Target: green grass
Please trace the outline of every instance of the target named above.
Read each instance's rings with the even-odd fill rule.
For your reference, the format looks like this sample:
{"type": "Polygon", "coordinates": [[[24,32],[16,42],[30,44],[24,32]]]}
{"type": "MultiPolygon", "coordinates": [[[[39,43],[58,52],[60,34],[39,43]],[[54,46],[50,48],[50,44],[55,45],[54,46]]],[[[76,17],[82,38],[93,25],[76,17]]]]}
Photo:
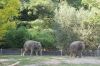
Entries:
{"type": "Polygon", "coordinates": [[[67,56],[63,56],[61,57],[61,56],[20,56],[20,55],[0,55],[0,59],[9,59],[10,60],[10,59],[13,59],[12,61],[6,61],[6,62],[2,62],[2,64],[0,64],[0,66],[6,66],[14,63],[18,61],[20,62],[18,66],[24,66],[27,65],[28,66],[28,65],[32,65],[32,64],[38,65],[38,66],[100,66],[100,65],[96,65],[96,64],[68,64],[68,63],[63,63],[62,60],[66,60],[68,58],[67,56]],[[61,63],[58,64],[44,64],[42,62],[51,61],[51,60],[57,60],[57,61],[61,61],[61,63]],[[13,61],[13,60],[15,60],[13,61]]]}

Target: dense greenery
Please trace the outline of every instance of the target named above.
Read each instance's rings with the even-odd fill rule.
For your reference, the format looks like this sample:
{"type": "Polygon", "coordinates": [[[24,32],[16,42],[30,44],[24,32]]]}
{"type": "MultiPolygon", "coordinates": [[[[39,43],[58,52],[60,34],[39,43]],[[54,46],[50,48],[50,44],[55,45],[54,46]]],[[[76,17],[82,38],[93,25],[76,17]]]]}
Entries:
{"type": "Polygon", "coordinates": [[[20,1],[18,0],[8,0],[10,1],[6,0],[0,0],[0,46],[2,42],[3,44],[5,40],[4,41],[4,37],[6,33],[6,32],[13,28],[16,28],[16,22],[14,17],[17,17],[19,14],[18,15],[19,11],[18,9],[20,8],[20,1]]]}
{"type": "Polygon", "coordinates": [[[5,39],[7,45],[9,45],[5,48],[16,48],[14,47],[18,48],[21,48],[22,47],[24,42],[26,41],[24,40],[30,39],[30,36],[28,32],[25,28],[26,27],[21,27],[17,29],[10,29],[5,35],[5,39]]]}
{"type": "Polygon", "coordinates": [[[28,39],[39,41],[42,43],[43,47],[43,48],[50,49],[58,49],[56,48],[63,49],[67,49],[69,45],[72,41],[79,40],[83,40],[86,44],[86,48],[89,49],[96,49],[97,47],[100,43],[100,29],[99,31],[100,25],[100,1],[98,0],[60,0],[8,0],[0,0],[0,47],[5,48],[21,48],[26,40],[30,40],[28,39]]]}

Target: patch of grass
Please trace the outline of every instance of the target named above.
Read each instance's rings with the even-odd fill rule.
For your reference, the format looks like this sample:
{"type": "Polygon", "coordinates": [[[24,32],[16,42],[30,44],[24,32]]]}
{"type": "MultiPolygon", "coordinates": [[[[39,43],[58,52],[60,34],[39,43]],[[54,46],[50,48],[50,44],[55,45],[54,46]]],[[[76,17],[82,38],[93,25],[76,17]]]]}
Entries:
{"type": "Polygon", "coordinates": [[[65,60],[69,58],[65,56],[27,56],[13,55],[0,55],[0,59],[10,59],[8,60],[13,59],[15,59],[15,61],[11,61],[3,62],[3,65],[1,63],[0,66],[5,66],[6,66],[10,64],[12,64],[18,61],[20,62],[18,66],[23,66],[27,65],[25,66],[32,65],[45,66],[100,66],[100,65],[92,64],[73,64],[63,63],[63,60],[65,60]],[[50,61],[51,60],[57,60],[62,62],[58,64],[42,64],[42,62],[50,61]]]}

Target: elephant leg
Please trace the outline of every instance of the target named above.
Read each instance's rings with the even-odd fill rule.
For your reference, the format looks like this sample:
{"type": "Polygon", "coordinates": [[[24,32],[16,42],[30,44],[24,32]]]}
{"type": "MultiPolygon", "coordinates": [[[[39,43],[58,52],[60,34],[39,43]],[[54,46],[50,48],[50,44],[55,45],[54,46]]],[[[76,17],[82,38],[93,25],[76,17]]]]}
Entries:
{"type": "Polygon", "coordinates": [[[42,48],[40,51],[40,55],[42,56],[42,48]]]}
{"type": "Polygon", "coordinates": [[[76,55],[77,58],[79,56],[79,52],[77,50],[76,55]]]}
{"type": "Polygon", "coordinates": [[[82,57],[82,53],[80,51],[79,56],[80,59],[82,57]]]}
{"type": "Polygon", "coordinates": [[[77,57],[77,52],[74,50],[73,49],[72,55],[73,57],[77,57]]]}
{"type": "Polygon", "coordinates": [[[73,54],[72,50],[68,51],[70,52],[70,55],[72,58],[73,54]]]}
{"type": "Polygon", "coordinates": [[[73,57],[73,53],[71,51],[70,56],[73,57]]]}
{"type": "Polygon", "coordinates": [[[31,55],[32,57],[33,51],[33,49],[31,49],[30,57],[31,55]]]}
{"type": "Polygon", "coordinates": [[[76,57],[77,57],[77,52],[73,52],[73,56],[76,57]]]}
{"type": "Polygon", "coordinates": [[[72,53],[71,56],[72,57],[77,57],[76,53],[72,53]]]}
{"type": "Polygon", "coordinates": [[[71,52],[70,55],[71,57],[75,57],[75,53],[73,52],[71,52]]]}
{"type": "Polygon", "coordinates": [[[75,52],[74,57],[77,57],[77,54],[75,52]]]}
{"type": "Polygon", "coordinates": [[[24,56],[27,50],[25,47],[25,51],[24,49],[22,56],[24,56]]]}
{"type": "Polygon", "coordinates": [[[36,55],[37,57],[38,55],[38,51],[35,51],[36,55]]]}
{"type": "Polygon", "coordinates": [[[82,56],[82,52],[80,51],[78,51],[78,57],[81,58],[82,56]]]}

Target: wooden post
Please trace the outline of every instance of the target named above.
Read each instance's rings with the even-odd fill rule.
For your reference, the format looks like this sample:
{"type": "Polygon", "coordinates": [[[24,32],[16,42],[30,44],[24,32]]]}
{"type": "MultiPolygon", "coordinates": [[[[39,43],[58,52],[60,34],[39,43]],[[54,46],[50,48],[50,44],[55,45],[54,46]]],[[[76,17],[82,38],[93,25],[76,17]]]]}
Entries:
{"type": "Polygon", "coordinates": [[[0,52],[2,55],[2,49],[1,47],[0,52]]]}
{"type": "Polygon", "coordinates": [[[100,50],[98,48],[96,51],[96,56],[100,56],[100,50]]]}
{"type": "Polygon", "coordinates": [[[61,53],[61,57],[62,55],[62,49],[60,51],[61,53]]]}
{"type": "Polygon", "coordinates": [[[42,57],[42,50],[41,48],[40,54],[42,57]]]}

